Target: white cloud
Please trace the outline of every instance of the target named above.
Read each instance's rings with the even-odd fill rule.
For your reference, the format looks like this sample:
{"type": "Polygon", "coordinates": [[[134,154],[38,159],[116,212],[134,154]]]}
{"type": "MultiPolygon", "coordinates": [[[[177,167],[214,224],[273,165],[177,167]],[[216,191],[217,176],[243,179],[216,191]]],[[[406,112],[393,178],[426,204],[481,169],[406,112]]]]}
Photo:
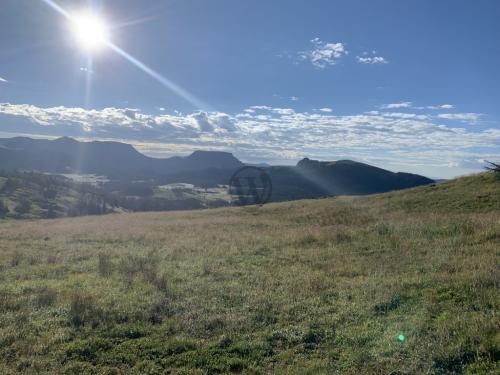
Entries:
{"type": "Polygon", "coordinates": [[[454,114],[446,113],[444,114],[440,114],[439,113],[438,118],[449,120],[465,122],[473,123],[477,123],[481,119],[483,115],[478,113],[456,113],[454,114]]]}
{"type": "Polygon", "coordinates": [[[0,78],[0,82],[8,83],[6,82],[9,82],[5,79],[1,77],[0,78]]]}
{"type": "Polygon", "coordinates": [[[388,62],[384,57],[380,56],[363,57],[357,56],[356,58],[359,63],[376,65],[377,64],[388,64],[388,62]]]}
{"type": "Polygon", "coordinates": [[[381,56],[377,56],[377,51],[374,50],[370,52],[364,52],[363,51],[362,56],[356,56],[356,59],[358,63],[375,65],[388,64],[389,62],[387,59],[381,56]]]}
{"type": "Polygon", "coordinates": [[[197,138],[206,133],[212,132],[218,134],[234,131],[235,127],[230,116],[223,113],[213,112],[209,113],[199,112],[184,116],[180,114],[174,115],[168,115],[164,114],[157,116],[146,114],[137,109],[123,108],[107,108],[100,110],[87,110],[80,108],[54,107],[50,108],[42,108],[30,105],[0,104],[0,130],[19,133],[24,132],[30,132],[35,134],[102,137],[130,139],[138,140],[159,138],[157,139],[197,138]]]}
{"type": "Polygon", "coordinates": [[[448,104],[442,104],[444,105],[432,106],[428,106],[427,109],[435,110],[448,109],[454,109],[454,105],[448,104]]]}
{"type": "Polygon", "coordinates": [[[298,101],[299,99],[299,97],[293,96],[289,98],[291,99],[289,100],[294,101],[298,101]]]}
{"type": "Polygon", "coordinates": [[[190,119],[193,121],[194,127],[198,130],[202,132],[210,132],[214,130],[214,126],[213,125],[210,121],[207,114],[203,112],[199,112],[188,116],[188,119],[190,119]]]}
{"type": "Polygon", "coordinates": [[[213,125],[214,129],[216,129],[216,131],[220,131],[224,130],[228,132],[233,132],[237,131],[237,128],[234,121],[232,117],[224,113],[216,112],[218,113],[212,113],[208,115],[209,121],[211,121],[213,125]]]}
{"type": "Polygon", "coordinates": [[[382,105],[380,108],[385,109],[394,109],[407,108],[411,108],[413,104],[412,102],[402,102],[398,103],[395,103],[382,105]]]}
{"type": "Polygon", "coordinates": [[[257,110],[262,111],[266,111],[275,113],[283,115],[288,115],[296,113],[293,109],[289,108],[281,108],[266,106],[261,106],[263,105],[259,106],[253,106],[246,110],[245,111],[253,110],[254,112],[257,110]]]}
{"type": "Polygon", "coordinates": [[[304,52],[299,53],[299,57],[303,60],[307,60],[311,62],[315,67],[322,69],[328,66],[334,65],[343,57],[349,53],[345,48],[344,44],[339,42],[335,43],[328,43],[324,42],[318,38],[315,38],[311,40],[313,47],[310,51],[304,52]]]}
{"type": "Polygon", "coordinates": [[[150,148],[187,152],[197,149],[219,149],[233,152],[242,159],[259,161],[266,160],[277,163],[290,163],[303,156],[325,160],[352,158],[381,165],[393,165],[404,170],[416,171],[427,166],[446,169],[450,165],[459,165],[461,169],[481,168],[477,160],[492,159],[492,155],[500,155],[500,127],[470,130],[457,126],[452,127],[435,122],[436,117],[460,122],[476,118],[479,114],[443,114],[437,117],[431,114],[421,114],[377,111],[341,116],[335,115],[327,108],[310,113],[298,112],[291,108],[276,108],[264,105],[254,106],[234,114],[215,112],[200,112],[184,115],[180,113],[152,115],[133,108],[107,108],[100,110],[90,110],[62,107],[42,108],[30,105],[0,104],[0,132],[35,134],[49,136],[71,136],[89,139],[113,139],[136,144],[148,144],[150,148]]]}
{"type": "Polygon", "coordinates": [[[326,113],[330,113],[333,112],[333,109],[329,108],[325,108],[327,107],[318,109],[318,111],[326,113]]]}
{"type": "Polygon", "coordinates": [[[385,117],[404,118],[409,119],[428,120],[430,116],[424,115],[419,115],[411,113],[390,112],[389,112],[381,112],[380,115],[385,117]]]}

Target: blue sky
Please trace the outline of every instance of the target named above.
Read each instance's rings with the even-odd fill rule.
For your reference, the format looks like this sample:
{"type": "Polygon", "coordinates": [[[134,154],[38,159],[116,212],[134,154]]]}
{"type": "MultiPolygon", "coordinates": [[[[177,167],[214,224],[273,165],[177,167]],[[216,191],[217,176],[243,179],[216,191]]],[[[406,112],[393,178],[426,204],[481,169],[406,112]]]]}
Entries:
{"type": "MultiPolygon", "coordinates": [[[[116,139],[133,143],[139,150],[155,156],[182,154],[198,149],[229,150],[243,160],[290,164],[305,156],[326,160],[350,158],[390,169],[421,173],[435,177],[449,177],[480,170],[486,158],[497,160],[500,153],[500,23],[500,2],[495,0],[472,1],[458,0],[369,0],[364,1],[228,0],[121,0],[93,1],[90,6],[107,20],[112,42],[162,77],[182,88],[187,95],[180,95],[108,47],[92,54],[93,66],[87,65],[89,52],[76,43],[68,20],[42,0],[3,0],[0,15],[0,114],[0,133],[51,136],[68,135],[86,139],[116,139]]],[[[72,14],[77,14],[89,6],[89,1],[52,1],[72,14]]]]}

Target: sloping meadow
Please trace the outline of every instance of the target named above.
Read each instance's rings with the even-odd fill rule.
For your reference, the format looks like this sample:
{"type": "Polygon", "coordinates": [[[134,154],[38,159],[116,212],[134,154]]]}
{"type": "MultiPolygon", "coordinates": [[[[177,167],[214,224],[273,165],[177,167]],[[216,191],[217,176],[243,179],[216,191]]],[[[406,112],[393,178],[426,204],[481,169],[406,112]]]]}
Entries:
{"type": "Polygon", "coordinates": [[[500,184],[491,172],[432,186],[366,197],[347,197],[293,202],[254,207],[166,213],[128,214],[26,222],[0,223],[0,374],[149,374],[258,373],[433,374],[457,373],[488,374],[499,371],[498,296],[500,233],[500,184]]]}

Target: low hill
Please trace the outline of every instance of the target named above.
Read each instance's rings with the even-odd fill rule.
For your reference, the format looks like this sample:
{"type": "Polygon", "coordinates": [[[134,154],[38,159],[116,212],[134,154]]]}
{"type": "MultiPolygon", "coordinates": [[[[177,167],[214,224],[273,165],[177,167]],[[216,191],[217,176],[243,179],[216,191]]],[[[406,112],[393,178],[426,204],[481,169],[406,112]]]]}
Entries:
{"type": "Polygon", "coordinates": [[[284,200],[322,197],[338,195],[364,195],[403,189],[430,184],[435,181],[422,176],[408,173],[396,173],[359,162],[344,160],[329,162],[323,162],[304,158],[294,167],[271,167],[267,169],[273,182],[274,191],[273,200],[277,201],[284,200]]]}
{"type": "Polygon", "coordinates": [[[438,184],[371,196],[341,197],[269,204],[262,207],[227,208],[186,212],[119,214],[82,218],[0,223],[0,373],[5,374],[164,374],[168,373],[325,374],[498,374],[499,344],[498,250],[500,246],[500,182],[492,172],[438,184]]]}

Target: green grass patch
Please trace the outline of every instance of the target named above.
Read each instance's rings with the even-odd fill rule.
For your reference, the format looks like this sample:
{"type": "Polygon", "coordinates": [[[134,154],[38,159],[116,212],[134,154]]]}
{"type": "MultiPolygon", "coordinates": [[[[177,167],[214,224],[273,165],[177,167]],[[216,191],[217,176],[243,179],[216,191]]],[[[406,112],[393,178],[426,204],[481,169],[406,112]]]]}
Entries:
{"type": "Polygon", "coordinates": [[[212,374],[223,373],[268,374],[488,374],[499,373],[498,298],[500,226],[500,183],[487,173],[442,184],[393,193],[364,197],[346,197],[272,204],[259,208],[237,208],[184,212],[128,214],[28,222],[3,222],[0,226],[0,374],[212,374]]]}

